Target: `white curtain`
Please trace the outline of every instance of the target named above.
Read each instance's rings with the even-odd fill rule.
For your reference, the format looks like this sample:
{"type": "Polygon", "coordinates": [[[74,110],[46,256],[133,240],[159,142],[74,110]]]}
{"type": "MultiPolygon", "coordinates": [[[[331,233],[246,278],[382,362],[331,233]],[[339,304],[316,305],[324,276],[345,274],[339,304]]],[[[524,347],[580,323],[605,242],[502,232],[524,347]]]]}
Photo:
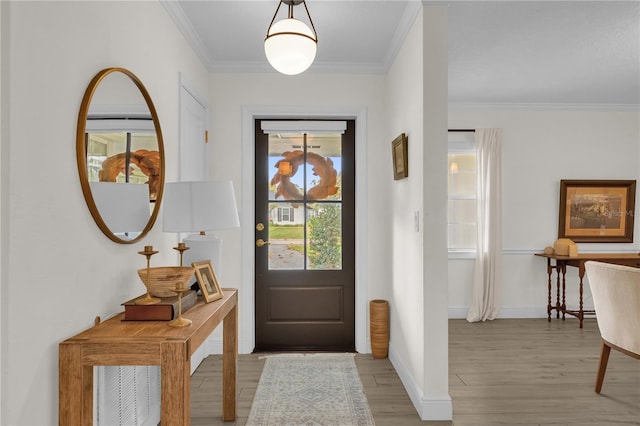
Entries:
{"type": "Polygon", "coordinates": [[[467,316],[469,322],[492,320],[497,317],[500,307],[502,272],[501,262],[502,258],[501,201],[501,151],[502,129],[476,129],[475,136],[477,153],[477,246],[473,285],[472,303],[467,316]]]}

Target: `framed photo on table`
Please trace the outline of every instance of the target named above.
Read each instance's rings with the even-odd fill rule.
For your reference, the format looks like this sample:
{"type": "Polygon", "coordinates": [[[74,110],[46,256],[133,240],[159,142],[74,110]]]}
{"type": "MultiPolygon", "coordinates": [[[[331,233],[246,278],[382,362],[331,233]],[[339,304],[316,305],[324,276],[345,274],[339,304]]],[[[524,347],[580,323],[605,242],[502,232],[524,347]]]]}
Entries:
{"type": "Polygon", "coordinates": [[[220,299],[224,296],[212,266],[209,260],[205,261],[195,262],[191,264],[195,269],[195,274],[200,288],[204,298],[207,303],[220,299]]]}
{"type": "Polygon", "coordinates": [[[595,242],[610,243],[633,242],[636,184],[636,180],[561,180],[560,189],[559,220],[558,238],[568,238],[576,242],[595,242]]]}

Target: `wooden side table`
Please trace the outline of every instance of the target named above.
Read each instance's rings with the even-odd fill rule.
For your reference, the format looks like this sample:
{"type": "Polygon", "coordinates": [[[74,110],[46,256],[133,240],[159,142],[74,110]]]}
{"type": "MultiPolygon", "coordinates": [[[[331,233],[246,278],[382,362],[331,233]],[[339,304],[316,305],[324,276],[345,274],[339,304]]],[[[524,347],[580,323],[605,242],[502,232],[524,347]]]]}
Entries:
{"type": "Polygon", "coordinates": [[[640,268],[640,254],[630,253],[581,253],[576,256],[570,256],[541,253],[534,254],[547,259],[548,289],[548,303],[547,307],[548,321],[551,321],[551,311],[556,309],[556,315],[558,319],[561,312],[563,320],[566,313],[577,317],[579,321],[579,327],[583,328],[583,321],[585,314],[595,314],[595,310],[583,310],[583,280],[585,273],[585,263],[588,261],[596,261],[631,266],[640,268]],[[567,309],[565,293],[566,285],[566,270],[567,266],[578,268],[579,286],[579,306],[577,310],[573,310],[567,309]],[[552,276],[554,268],[556,271],[556,298],[555,305],[552,305],[552,276]],[[562,294],[562,303],[560,303],[560,294],[562,294]],[[555,260],[555,267],[550,261],[555,260]]]}
{"type": "Polygon", "coordinates": [[[237,415],[236,396],[236,373],[238,345],[237,332],[237,289],[223,289],[224,297],[217,301],[207,304],[201,300],[183,315],[192,320],[192,325],[184,328],[169,327],[166,322],[154,321],[122,321],[124,313],[115,316],[59,344],[59,425],[93,425],[93,366],[146,365],[159,365],[161,369],[161,422],[163,426],[190,424],[190,357],[222,321],[223,325],[223,421],[234,421],[237,415]]]}

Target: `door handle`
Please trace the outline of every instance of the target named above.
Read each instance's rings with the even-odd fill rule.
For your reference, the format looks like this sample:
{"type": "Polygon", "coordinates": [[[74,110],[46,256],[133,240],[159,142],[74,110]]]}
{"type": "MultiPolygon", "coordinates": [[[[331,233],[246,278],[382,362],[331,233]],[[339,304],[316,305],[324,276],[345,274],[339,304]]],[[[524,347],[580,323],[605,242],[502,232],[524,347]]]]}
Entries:
{"type": "Polygon", "coordinates": [[[260,248],[266,245],[270,245],[272,243],[268,241],[264,241],[263,239],[259,239],[257,240],[256,241],[256,245],[259,249],[260,248]]]}

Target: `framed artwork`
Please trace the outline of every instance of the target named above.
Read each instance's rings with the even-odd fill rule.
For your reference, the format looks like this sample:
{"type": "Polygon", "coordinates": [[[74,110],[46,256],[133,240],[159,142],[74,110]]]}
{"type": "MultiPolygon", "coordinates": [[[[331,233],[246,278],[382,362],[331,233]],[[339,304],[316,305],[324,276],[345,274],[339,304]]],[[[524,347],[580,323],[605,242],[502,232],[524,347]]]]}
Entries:
{"type": "Polygon", "coordinates": [[[223,294],[215,273],[209,260],[206,261],[195,262],[191,264],[195,268],[195,272],[198,283],[204,298],[207,303],[223,298],[223,294]]]}
{"type": "Polygon", "coordinates": [[[597,242],[608,243],[633,242],[636,180],[561,180],[560,189],[559,220],[558,238],[568,238],[576,242],[597,242]]]}
{"type": "Polygon", "coordinates": [[[403,133],[392,141],[393,166],[394,174],[394,180],[399,180],[408,177],[408,151],[407,136],[403,133]]]}

